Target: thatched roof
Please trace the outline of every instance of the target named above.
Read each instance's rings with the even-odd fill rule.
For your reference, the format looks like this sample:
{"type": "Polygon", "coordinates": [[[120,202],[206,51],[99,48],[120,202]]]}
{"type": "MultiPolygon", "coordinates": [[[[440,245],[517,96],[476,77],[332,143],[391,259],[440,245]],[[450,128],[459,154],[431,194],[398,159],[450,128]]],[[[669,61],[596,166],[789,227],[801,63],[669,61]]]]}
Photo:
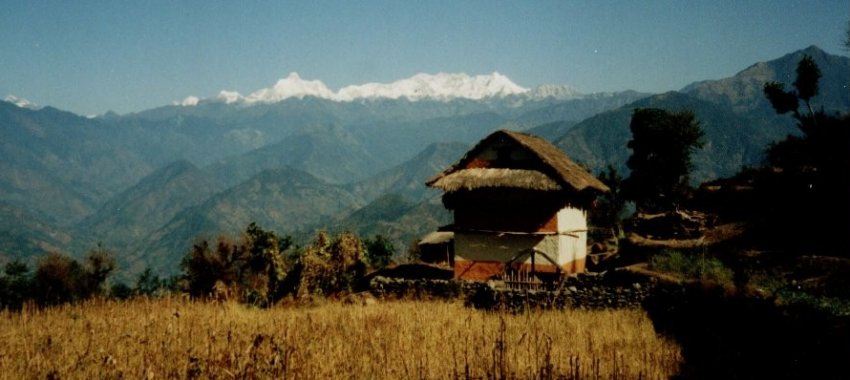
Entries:
{"type": "Polygon", "coordinates": [[[505,130],[498,130],[482,140],[456,163],[428,181],[426,185],[450,191],[490,186],[523,188],[541,190],[557,190],[571,188],[577,191],[592,190],[603,192],[609,191],[608,187],[573,161],[561,150],[542,138],[528,134],[505,130]],[[497,168],[477,169],[466,168],[470,162],[489,146],[506,141],[517,143],[540,162],[540,170],[530,170],[497,168]],[[529,183],[536,180],[541,183],[529,183]]]}
{"type": "Polygon", "coordinates": [[[454,239],[454,232],[448,231],[436,231],[428,234],[422,238],[418,245],[431,245],[444,244],[449,242],[454,239]]]}
{"type": "Polygon", "coordinates": [[[475,168],[456,171],[437,179],[430,186],[451,192],[463,189],[468,190],[483,188],[506,187],[545,191],[562,190],[561,186],[553,180],[541,172],[534,170],[490,168],[475,168]]]}

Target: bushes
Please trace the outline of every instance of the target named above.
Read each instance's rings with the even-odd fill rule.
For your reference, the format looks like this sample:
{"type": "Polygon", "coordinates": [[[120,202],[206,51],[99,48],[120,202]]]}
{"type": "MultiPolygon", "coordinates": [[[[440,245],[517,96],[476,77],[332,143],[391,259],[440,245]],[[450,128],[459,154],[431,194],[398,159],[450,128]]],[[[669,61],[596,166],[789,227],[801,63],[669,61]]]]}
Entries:
{"type": "Polygon", "coordinates": [[[381,235],[377,235],[372,239],[366,239],[364,242],[366,252],[365,254],[369,264],[375,269],[381,269],[389,265],[395,253],[395,248],[391,242],[381,235]]]}
{"type": "Polygon", "coordinates": [[[681,275],[687,279],[694,279],[714,281],[723,284],[731,284],[733,278],[733,274],[732,270],[724,266],[720,260],[714,257],[707,256],[704,252],[687,254],[676,250],[664,250],[650,258],[650,267],[654,270],[681,275]]]}
{"type": "Polygon", "coordinates": [[[196,243],[181,264],[188,293],[194,297],[208,297],[213,296],[231,298],[241,302],[247,302],[263,306],[267,305],[277,300],[281,293],[280,286],[288,269],[283,253],[292,245],[290,237],[280,238],[271,231],[266,231],[252,222],[238,241],[220,236],[213,249],[207,239],[196,243]]]}
{"type": "Polygon", "coordinates": [[[311,245],[306,248],[300,258],[298,271],[294,271],[291,275],[298,276],[297,284],[294,293],[298,298],[302,298],[314,295],[323,296],[330,296],[351,291],[356,283],[362,278],[366,270],[366,265],[362,260],[366,251],[363,243],[356,235],[345,232],[331,239],[326,232],[319,232],[311,245]]]}
{"type": "Polygon", "coordinates": [[[106,281],[115,269],[115,259],[112,253],[99,246],[88,253],[83,264],[64,254],[52,252],[38,259],[34,273],[30,273],[28,266],[20,261],[13,261],[7,264],[4,272],[4,276],[0,277],[0,309],[20,310],[26,302],[32,301],[41,306],[45,306],[77,301],[106,294],[106,281]]]}
{"type": "Polygon", "coordinates": [[[368,258],[375,265],[386,265],[393,251],[380,251],[390,245],[379,237],[370,243],[372,255],[367,254],[366,245],[354,234],[345,232],[333,237],[324,232],[318,232],[312,243],[302,249],[295,247],[290,237],[281,238],[270,231],[266,231],[252,223],[238,241],[221,236],[214,247],[206,240],[197,242],[182,263],[185,289],[192,297],[228,299],[260,306],[268,306],[288,295],[303,299],[309,299],[314,296],[333,296],[351,291],[364,276],[367,266],[364,260],[368,258]]]}
{"type": "Polygon", "coordinates": [[[140,295],[157,296],[170,291],[183,291],[196,298],[226,299],[258,306],[269,306],[286,295],[308,299],[314,296],[334,296],[352,291],[366,273],[368,260],[372,267],[380,268],[389,264],[394,252],[393,245],[381,236],[363,242],[356,235],[345,232],[333,237],[324,232],[319,232],[313,242],[302,250],[296,246],[290,237],[281,237],[251,222],[239,238],[220,237],[213,242],[201,240],[194,244],[181,262],[182,276],[163,280],[148,268],[138,276],[134,288],[122,283],[106,284],[116,267],[115,255],[100,246],[90,251],[82,263],[64,254],[50,253],[38,260],[35,271],[31,273],[26,265],[17,261],[7,263],[4,274],[0,274],[0,309],[20,310],[29,299],[40,305],[53,305],[78,301],[98,296],[106,296],[122,299],[140,295]]]}

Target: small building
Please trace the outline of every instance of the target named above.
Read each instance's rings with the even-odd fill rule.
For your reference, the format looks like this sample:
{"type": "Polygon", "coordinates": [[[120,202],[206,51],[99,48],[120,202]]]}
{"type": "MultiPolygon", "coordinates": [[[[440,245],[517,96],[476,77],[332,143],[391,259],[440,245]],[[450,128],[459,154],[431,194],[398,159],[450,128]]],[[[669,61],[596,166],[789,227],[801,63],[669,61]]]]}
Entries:
{"type": "Polygon", "coordinates": [[[420,254],[420,261],[431,264],[452,267],[454,264],[454,232],[450,231],[436,231],[430,233],[421,239],[418,243],[420,254]]]}
{"type": "Polygon", "coordinates": [[[586,214],[596,196],[600,193],[608,191],[608,187],[566,156],[562,151],[544,139],[528,134],[504,130],[499,130],[486,137],[454,164],[427,182],[428,186],[444,190],[443,203],[454,214],[454,273],[456,278],[472,280],[484,280],[515,271],[536,274],[550,273],[555,274],[580,272],[584,270],[587,251],[587,229],[586,214]]]}

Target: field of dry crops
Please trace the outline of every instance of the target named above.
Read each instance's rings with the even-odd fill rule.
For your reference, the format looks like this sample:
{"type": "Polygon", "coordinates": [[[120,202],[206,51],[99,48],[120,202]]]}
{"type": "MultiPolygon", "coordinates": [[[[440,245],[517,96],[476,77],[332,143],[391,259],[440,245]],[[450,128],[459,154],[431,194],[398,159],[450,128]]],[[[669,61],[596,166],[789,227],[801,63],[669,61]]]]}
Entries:
{"type": "Polygon", "coordinates": [[[177,299],[143,300],[126,302],[98,301],[41,310],[26,310],[22,313],[0,312],[0,379],[43,378],[81,379],[102,378],[350,378],[388,379],[409,378],[666,378],[677,371],[681,357],[678,345],[655,334],[649,318],[641,310],[591,311],[547,311],[512,314],[471,310],[458,303],[435,302],[389,301],[364,306],[332,302],[309,306],[293,306],[259,309],[233,304],[200,303],[177,299]]]}

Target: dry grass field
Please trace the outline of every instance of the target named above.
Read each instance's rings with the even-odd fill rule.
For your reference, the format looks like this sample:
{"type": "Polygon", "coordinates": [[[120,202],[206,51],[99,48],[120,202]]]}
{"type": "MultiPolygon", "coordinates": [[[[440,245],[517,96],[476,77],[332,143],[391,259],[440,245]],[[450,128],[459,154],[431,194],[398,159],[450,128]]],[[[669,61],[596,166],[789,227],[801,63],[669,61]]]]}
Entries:
{"type": "Polygon", "coordinates": [[[125,302],[101,301],[16,313],[0,311],[0,379],[46,379],[278,378],[440,379],[445,378],[589,378],[654,379],[668,377],[679,369],[680,349],[675,343],[656,335],[648,317],[640,310],[582,311],[539,311],[515,314],[471,310],[458,303],[399,301],[389,301],[363,306],[330,301],[310,306],[282,306],[269,309],[257,309],[229,303],[203,303],[178,299],[140,300],[125,302]]]}

